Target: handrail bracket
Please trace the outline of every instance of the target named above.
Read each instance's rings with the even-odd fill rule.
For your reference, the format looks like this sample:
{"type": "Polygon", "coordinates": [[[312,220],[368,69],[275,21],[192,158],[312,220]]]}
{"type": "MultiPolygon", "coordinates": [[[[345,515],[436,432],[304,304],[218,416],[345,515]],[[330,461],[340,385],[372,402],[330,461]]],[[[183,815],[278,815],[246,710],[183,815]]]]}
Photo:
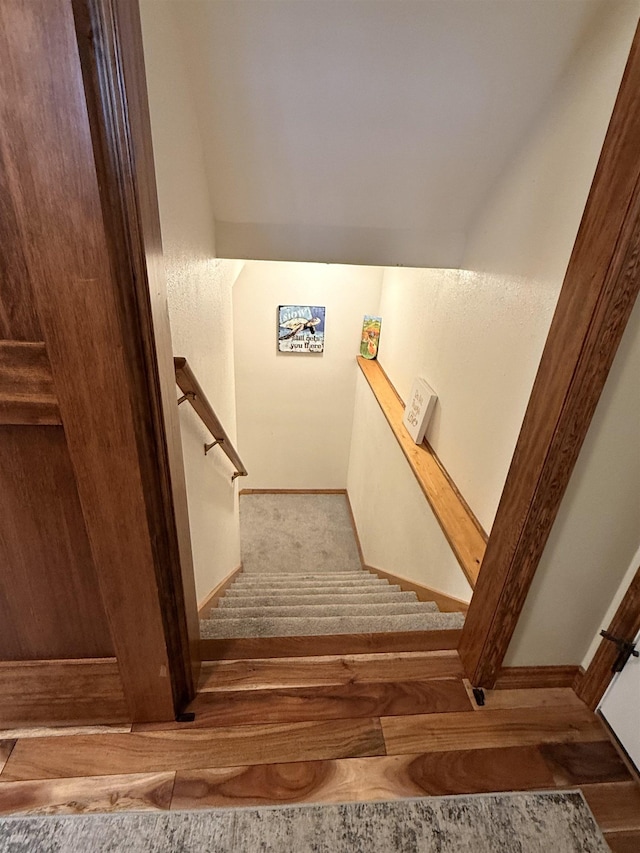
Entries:
{"type": "Polygon", "coordinates": [[[220,444],[224,443],[224,439],[217,439],[211,443],[207,444],[206,442],[204,445],[204,451],[205,455],[214,447],[219,444],[220,444]]]}

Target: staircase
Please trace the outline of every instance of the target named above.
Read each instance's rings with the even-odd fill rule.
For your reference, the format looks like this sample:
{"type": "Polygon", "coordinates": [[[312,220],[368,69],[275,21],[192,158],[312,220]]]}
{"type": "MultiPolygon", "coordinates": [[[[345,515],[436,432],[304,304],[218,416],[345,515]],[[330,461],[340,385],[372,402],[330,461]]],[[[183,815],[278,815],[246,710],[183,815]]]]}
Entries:
{"type": "Polygon", "coordinates": [[[261,637],[296,637],[330,635],[454,630],[463,627],[464,614],[455,612],[441,613],[434,601],[419,601],[415,593],[402,591],[400,587],[365,571],[333,572],[316,573],[241,573],[206,619],[201,620],[201,639],[227,639],[261,637]]]}

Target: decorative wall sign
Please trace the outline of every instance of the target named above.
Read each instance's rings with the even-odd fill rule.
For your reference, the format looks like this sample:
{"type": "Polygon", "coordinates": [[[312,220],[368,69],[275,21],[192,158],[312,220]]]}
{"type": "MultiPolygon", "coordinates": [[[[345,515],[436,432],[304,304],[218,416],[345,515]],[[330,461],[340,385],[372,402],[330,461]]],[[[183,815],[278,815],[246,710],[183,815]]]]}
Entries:
{"type": "Polygon", "coordinates": [[[420,378],[415,378],[406,407],[403,419],[403,424],[416,444],[421,444],[423,440],[438,397],[426,381],[420,378]]]}
{"type": "Polygon", "coordinates": [[[325,307],[315,306],[280,305],[278,309],[278,350],[281,352],[320,353],[324,352],[325,307]]]}
{"type": "Polygon", "coordinates": [[[381,325],[381,317],[365,315],[364,319],[360,350],[361,356],[368,359],[375,359],[377,356],[381,325]]]}

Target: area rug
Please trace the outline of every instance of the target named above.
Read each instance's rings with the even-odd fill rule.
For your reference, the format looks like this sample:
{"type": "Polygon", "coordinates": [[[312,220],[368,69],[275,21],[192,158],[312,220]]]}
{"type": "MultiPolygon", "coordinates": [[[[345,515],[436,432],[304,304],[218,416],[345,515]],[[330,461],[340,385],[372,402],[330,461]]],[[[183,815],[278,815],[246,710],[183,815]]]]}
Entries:
{"type": "Polygon", "coordinates": [[[255,853],[425,853],[583,853],[607,853],[608,848],[580,791],[479,795],[321,806],[294,806],[159,813],[126,813],[85,816],[14,817],[0,820],[0,851],[14,853],[73,853],[80,851],[95,853],[255,853]]]}

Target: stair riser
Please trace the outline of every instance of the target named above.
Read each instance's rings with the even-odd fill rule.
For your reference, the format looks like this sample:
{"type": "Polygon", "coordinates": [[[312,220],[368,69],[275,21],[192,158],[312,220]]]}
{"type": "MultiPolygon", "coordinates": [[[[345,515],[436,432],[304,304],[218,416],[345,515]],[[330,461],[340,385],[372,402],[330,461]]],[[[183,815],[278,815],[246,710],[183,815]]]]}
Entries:
{"type": "Polygon", "coordinates": [[[201,638],[267,637],[272,636],[309,636],[329,634],[349,634],[440,630],[456,629],[462,627],[464,620],[462,614],[437,612],[417,615],[342,618],[338,617],[323,617],[315,618],[297,617],[240,619],[206,620],[201,621],[201,638]]]}
{"type": "Polygon", "coordinates": [[[333,605],[327,604],[318,605],[258,607],[236,608],[232,607],[218,608],[212,612],[209,618],[217,621],[224,618],[277,617],[304,617],[331,616],[347,618],[359,616],[396,615],[418,614],[428,612],[439,612],[434,602],[416,602],[414,603],[405,603],[333,605]]]}

